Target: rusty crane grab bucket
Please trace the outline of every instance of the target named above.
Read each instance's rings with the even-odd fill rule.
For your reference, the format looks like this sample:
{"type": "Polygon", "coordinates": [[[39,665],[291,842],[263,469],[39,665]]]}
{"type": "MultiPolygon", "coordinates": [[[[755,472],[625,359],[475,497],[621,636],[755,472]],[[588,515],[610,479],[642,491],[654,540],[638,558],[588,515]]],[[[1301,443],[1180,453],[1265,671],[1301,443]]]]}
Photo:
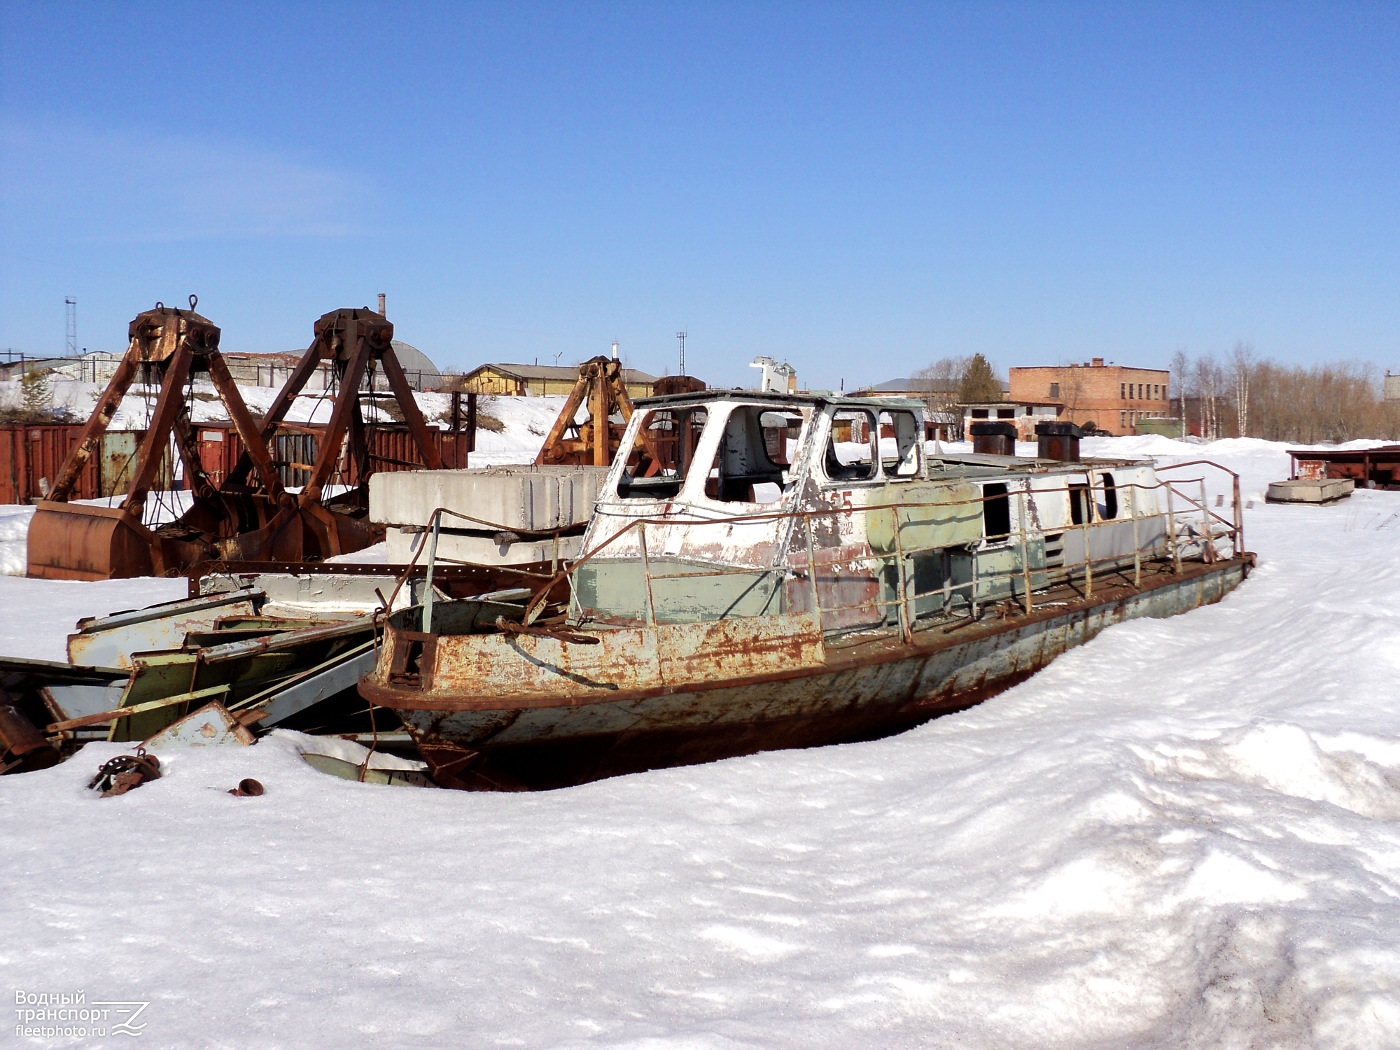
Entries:
{"type": "Polygon", "coordinates": [[[382,538],[382,529],[368,521],[367,479],[372,470],[360,397],[361,384],[379,365],[426,467],[439,469],[443,462],[392,348],[393,327],[384,316],[364,308],[328,312],[315,323],[315,338],[260,422],[251,416],[218,349],[220,330],[194,310],[197,300],[191,295],[189,311],[157,306],[139,315],[129,326],[130,345],[45,501],[40,501],[28,533],[28,575],[44,578],[88,580],[179,573],[206,560],[314,560],[358,550],[382,538]],[[118,508],[69,503],[74,486],[138,373],[160,390],[150,423],[136,452],[130,489],[118,508]],[[270,449],[297,395],[325,361],[338,385],[328,425],[300,428],[312,432],[319,448],[307,482],[296,495],[285,491],[270,449]],[[202,466],[192,427],[186,389],[192,376],[203,373],[212,381],[242,444],[241,458],[217,488],[202,466]],[[192,505],[177,521],[156,525],[145,522],[146,499],[172,444],[182,463],[192,505]],[[356,483],[348,491],[324,499],[343,457],[354,463],[356,483]]]}
{"type": "Polygon", "coordinates": [[[254,420],[243,401],[219,351],[220,329],[196,311],[197,297],[191,296],[188,311],[159,304],[137,316],[129,326],[129,347],[87,422],[77,444],[63,465],[47,498],[40,502],[28,530],[28,575],[44,578],[90,580],[170,573],[197,559],[208,546],[206,532],[189,526],[151,528],[145,521],[146,500],[173,443],[195,501],[189,517],[215,525],[231,515],[202,466],[194,438],[185,388],[194,375],[207,373],[246,447],[251,448],[275,516],[287,501],[254,420]],[[139,375],[146,386],[160,386],[151,418],[134,458],[130,488],[117,508],[69,503],[79,475],[93,455],[125,395],[139,375]]]}

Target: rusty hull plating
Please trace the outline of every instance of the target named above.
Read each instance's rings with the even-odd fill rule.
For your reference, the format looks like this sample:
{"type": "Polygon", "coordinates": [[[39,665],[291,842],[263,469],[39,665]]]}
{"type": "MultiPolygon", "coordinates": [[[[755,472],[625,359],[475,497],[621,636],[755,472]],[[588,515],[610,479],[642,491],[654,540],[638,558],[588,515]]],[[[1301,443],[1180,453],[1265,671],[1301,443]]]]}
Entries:
{"type": "Polygon", "coordinates": [[[1231,519],[1210,509],[1204,477],[1214,464],[1183,464],[1188,476],[1165,480],[1149,463],[1121,460],[1066,462],[995,455],[927,456],[917,403],[896,401],[714,392],[640,401],[591,519],[581,557],[563,573],[572,591],[567,610],[549,603],[543,590],[530,602],[475,599],[414,606],[389,615],[376,667],[359,685],[367,700],[398,712],[441,784],[506,790],[564,786],[610,775],[782,748],[875,738],[980,701],[1112,624],[1136,616],[1170,616],[1217,600],[1246,576],[1254,558],[1243,548],[1237,478],[1231,519]]]}

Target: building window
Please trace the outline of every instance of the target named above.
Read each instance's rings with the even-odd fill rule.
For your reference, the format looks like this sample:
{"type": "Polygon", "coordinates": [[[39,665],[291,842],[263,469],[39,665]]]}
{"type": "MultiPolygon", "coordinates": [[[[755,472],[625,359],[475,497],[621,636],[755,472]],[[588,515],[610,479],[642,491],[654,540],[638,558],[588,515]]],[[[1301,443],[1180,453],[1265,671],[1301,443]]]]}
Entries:
{"type": "Polygon", "coordinates": [[[1126,428],[1127,422],[1127,411],[1120,411],[1120,428],[1126,428]]]}
{"type": "Polygon", "coordinates": [[[1009,409],[996,409],[997,419],[1014,419],[1016,414],[1014,407],[1009,409]]]}
{"type": "Polygon", "coordinates": [[[1057,381],[1049,384],[1049,397],[1052,399],[1058,399],[1060,396],[1060,385],[1057,381]]]}
{"type": "Polygon", "coordinates": [[[1120,383],[1120,399],[1125,400],[1128,398],[1127,391],[1127,383],[1120,383]]]}
{"type": "Polygon", "coordinates": [[[988,419],[988,410],[984,408],[975,408],[970,410],[970,416],[974,419],[988,419]]]}

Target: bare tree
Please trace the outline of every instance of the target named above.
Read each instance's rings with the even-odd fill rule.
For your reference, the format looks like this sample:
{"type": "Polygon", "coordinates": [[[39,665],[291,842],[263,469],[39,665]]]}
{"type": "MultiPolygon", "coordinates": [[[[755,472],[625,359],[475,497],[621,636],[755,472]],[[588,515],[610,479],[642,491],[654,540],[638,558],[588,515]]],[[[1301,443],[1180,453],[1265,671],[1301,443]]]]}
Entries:
{"type": "Polygon", "coordinates": [[[1183,348],[1178,348],[1169,363],[1169,382],[1174,385],[1178,406],[1178,416],[1180,423],[1180,436],[1185,438],[1190,432],[1187,416],[1187,403],[1188,385],[1191,372],[1191,362],[1183,348]]]}
{"type": "Polygon", "coordinates": [[[1232,352],[1230,362],[1233,374],[1234,394],[1238,435],[1242,437],[1249,435],[1249,395],[1250,375],[1253,362],[1253,345],[1237,342],[1232,352]]]}
{"type": "Polygon", "coordinates": [[[1193,378],[1201,404],[1202,422],[1202,436],[1208,440],[1218,439],[1222,434],[1222,398],[1225,386],[1223,370],[1212,354],[1206,354],[1195,361],[1193,368],[1193,378]]]}
{"type": "Polygon", "coordinates": [[[958,408],[958,390],[961,378],[967,369],[969,357],[944,357],[913,374],[915,389],[922,397],[927,407],[928,418],[932,421],[950,426],[957,433],[960,429],[961,414],[958,408]]]}

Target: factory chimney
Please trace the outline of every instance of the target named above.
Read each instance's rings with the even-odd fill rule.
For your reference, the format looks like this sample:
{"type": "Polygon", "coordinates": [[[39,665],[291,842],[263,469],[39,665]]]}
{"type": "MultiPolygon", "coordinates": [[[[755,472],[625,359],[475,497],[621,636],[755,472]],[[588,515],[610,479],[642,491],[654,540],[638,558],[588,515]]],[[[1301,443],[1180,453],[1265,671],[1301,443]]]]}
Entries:
{"type": "Polygon", "coordinates": [[[382,315],[387,317],[386,310],[386,293],[380,292],[382,293],[378,293],[378,312],[382,315]]]}

